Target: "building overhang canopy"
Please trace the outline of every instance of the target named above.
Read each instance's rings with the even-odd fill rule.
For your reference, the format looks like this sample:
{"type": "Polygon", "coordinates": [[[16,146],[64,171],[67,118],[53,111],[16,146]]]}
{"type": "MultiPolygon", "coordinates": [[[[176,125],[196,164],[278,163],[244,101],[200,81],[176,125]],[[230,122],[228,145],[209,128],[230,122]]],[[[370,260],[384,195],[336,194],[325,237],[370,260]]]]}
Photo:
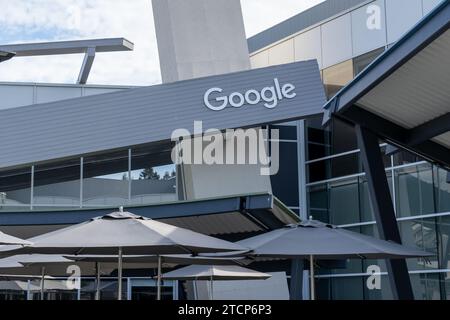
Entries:
{"type": "Polygon", "coordinates": [[[403,148],[445,168],[450,170],[450,92],[449,88],[450,78],[450,1],[445,1],[421,21],[407,34],[369,66],[325,105],[324,116],[324,124],[327,124],[332,116],[366,128],[395,146],[403,148]]]}
{"type": "MultiPolygon", "coordinates": [[[[132,213],[150,218],[205,234],[219,236],[240,235],[269,231],[289,224],[298,223],[299,219],[297,215],[285,206],[282,202],[272,195],[263,193],[264,194],[241,195],[192,201],[181,201],[170,203],[125,208],[132,213]]],[[[10,232],[14,233],[15,226],[22,228],[28,226],[61,226],[80,223],[98,216],[102,216],[117,209],[115,208],[108,209],[59,211],[9,212],[2,213],[0,217],[0,224],[10,232]]]]}

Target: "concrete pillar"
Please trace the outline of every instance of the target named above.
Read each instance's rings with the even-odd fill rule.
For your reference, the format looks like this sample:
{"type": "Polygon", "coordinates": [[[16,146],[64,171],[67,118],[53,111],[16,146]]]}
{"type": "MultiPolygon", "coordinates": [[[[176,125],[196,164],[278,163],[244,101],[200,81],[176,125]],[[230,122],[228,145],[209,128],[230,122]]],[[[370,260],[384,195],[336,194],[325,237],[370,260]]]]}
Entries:
{"type": "MultiPolygon", "coordinates": [[[[152,0],[162,79],[164,83],[241,71],[250,69],[250,61],[240,1],[234,0],[152,0]]],[[[271,192],[270,177],[260,175],[260,165],[205,165],[201,164],[191,165],[184,164],[179,166],[177,172],[179,179],[178,189],[180,199],[188,200],[233,195],[247,193],[271,192]]]]}
{"type": "Polygon", "coordinates": [[[240,0],[152,0],[155,25],[160,61],[162,79],[164,83],[207,76],[246,70],[250,68],[250,61],[241,8],[240,0]]]}

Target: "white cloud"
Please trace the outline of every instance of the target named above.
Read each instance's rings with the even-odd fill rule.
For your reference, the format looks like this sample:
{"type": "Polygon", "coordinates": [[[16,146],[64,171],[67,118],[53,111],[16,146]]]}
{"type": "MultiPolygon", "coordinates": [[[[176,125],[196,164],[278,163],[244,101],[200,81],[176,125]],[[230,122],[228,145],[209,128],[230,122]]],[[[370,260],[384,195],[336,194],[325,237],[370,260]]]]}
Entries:
{"type": "MultiPolygon", "coordinates": [[[[97,54],[95,62],[89,78],[89,83],[104,84],[114,84],[147,85],[160,82],[159,64],[156,40],[152,14],[151,0],[0,0],[2,33],[0,42],[28,42],[119,37],[124,37],[135,43],[135,50],[131,52],[97,54]]],[[[0,64],[0,81],[58,82],[75,83],[83,57],[82,55],[57,56],[19,58],[0,64]]],[[[323,0],[241,0],[247,35],[250,36],[267,28],[323,0]]]]}

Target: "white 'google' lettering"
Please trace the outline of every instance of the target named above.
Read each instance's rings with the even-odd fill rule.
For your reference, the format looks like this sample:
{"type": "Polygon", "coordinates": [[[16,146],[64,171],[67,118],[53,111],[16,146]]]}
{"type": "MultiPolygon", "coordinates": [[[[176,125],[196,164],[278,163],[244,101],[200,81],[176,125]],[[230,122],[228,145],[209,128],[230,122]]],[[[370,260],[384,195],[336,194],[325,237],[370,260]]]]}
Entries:
{"type": "Polygon", "coordinates": [[[206,91],[204,98],[205,106],[211,110],[218,111],[225,109],[229,105],[235,108],[241,108],[244,104],[255,105],[264,100],[264,107],[271,109],[276,107],[279,101],[285,98],[290,99],[294,98],[296,95],[294,85],[290,83],[284,84],[282,87],[276,77],[273,81],[275,85],[271,86],[265,87],[260,91],[253,89],[248,90],[243,94],[239,92],[234,92],[226,96],[217,96],[213,98],[211,96],[216,93],[219,94],[223,92],[223,88],[214,87],[206,91]],[[215,103],[210,103],[212,99],[215,103]]]}

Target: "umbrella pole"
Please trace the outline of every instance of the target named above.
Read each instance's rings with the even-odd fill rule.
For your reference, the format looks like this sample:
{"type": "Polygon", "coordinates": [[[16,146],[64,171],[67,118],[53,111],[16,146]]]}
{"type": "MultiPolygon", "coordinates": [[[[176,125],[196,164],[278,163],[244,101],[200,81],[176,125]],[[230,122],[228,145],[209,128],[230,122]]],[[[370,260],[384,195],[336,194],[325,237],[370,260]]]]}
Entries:
{"type": "Polygon", "coordinates": [[[161,274],[162,264],[162,260],[160,255],[158,255],[157,258],[157,270],[157,300],[161,300],[161,274]]]}
{"type": "Polygon", "coordinates": [[[198,300],[197,285],[197,279],[194,279],[193,283],[194,291],[194,300],[198,300]]]}
{"type": "Polygon", "coordinates": [[[41,281],[40,296],[40,300],[44,300],[44,296],[45,280],[45,267],[42,267],[41,270],[41,281]]]}
{"type": "Polygon", "coordinates": [[[117,300],[122,300],[122,249],[123,248],[119,247],[118,258],[118,293],[117,300]]]}
{"type": "Polygon", "coordinates": [[[314,271],[314,256],[312,255],[310,255],[310,300],[315,300],[315,287],[314,276],[315,278],[314,271]]]}
{"type": "Polygon", "coordinates": [[[96,263],[96,285],[95,300],[100,300],[100,265],[97,261],[96,263]]]}
{"type": "Polygon", "coordinates": [[[213,291],[213,278],[211,275],[210,282],[210,300],[214,300],[213,291]]]}

